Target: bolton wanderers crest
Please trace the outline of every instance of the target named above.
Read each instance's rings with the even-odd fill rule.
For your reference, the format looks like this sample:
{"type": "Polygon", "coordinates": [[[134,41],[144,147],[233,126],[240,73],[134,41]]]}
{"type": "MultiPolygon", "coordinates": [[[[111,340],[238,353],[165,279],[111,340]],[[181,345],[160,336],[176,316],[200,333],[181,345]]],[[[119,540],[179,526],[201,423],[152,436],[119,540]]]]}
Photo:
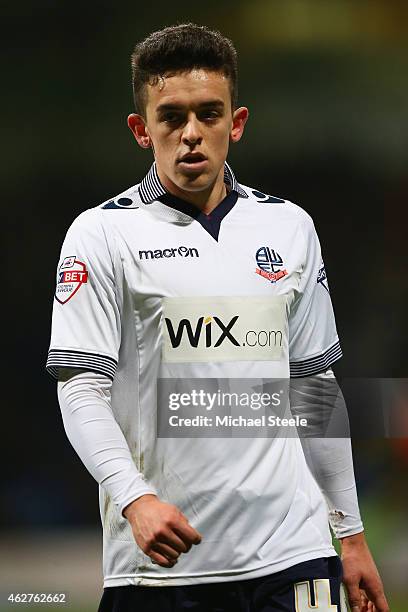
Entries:
{"type": "Polygon", "coordinates": [[[255,256],[257,265],[256,273],[272,283],[275,283],[288,274],[287,270],[283,266],[283,260],[279,253],[270,247],[262,246],[257,251],[255,256]]]}

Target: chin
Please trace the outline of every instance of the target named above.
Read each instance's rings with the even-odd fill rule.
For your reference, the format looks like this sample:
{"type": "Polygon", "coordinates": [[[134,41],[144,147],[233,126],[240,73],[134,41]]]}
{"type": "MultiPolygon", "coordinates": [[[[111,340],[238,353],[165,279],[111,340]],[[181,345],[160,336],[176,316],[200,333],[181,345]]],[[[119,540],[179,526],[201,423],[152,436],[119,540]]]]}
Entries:
{"type": "Polygon", "coordinates": [[[179,180],[175,183],[180,189],[193,192],[202,191],[210,187],[213,181],[209,178],[207,173],[199,174],[195,174],[191,173],[193,174],[178,176],[179,180]]]}

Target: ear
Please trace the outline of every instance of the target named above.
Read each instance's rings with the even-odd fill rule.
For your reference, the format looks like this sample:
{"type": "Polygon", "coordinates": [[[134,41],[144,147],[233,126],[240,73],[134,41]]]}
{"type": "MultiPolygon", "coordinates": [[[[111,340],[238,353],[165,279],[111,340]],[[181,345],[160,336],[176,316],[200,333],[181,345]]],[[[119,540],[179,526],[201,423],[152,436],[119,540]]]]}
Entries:
{"type": "Polygon", "coordinates": [[[141,115],[136,114],[132,113],[128,117],[127,121],[128,125],[139,145],[143,148],[151,148],[151,139],[146,126],[145,121],[141,115]]]}
{"type": "Polygon", "coordinates": [[[230,138],[231,142],[238,142],[243,134],[245,125],[247,120],[248,120],[249,114],[248,108],[244,107],[240,107],[233,112],[232,121],[232,126],[230,134],[230,138]]]}

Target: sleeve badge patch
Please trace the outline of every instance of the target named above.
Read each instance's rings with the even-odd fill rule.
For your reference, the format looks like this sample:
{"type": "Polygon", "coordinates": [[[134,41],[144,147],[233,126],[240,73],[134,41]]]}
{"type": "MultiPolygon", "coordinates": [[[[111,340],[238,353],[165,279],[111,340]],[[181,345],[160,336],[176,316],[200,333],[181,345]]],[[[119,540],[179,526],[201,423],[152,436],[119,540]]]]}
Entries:
{"type": "Polygon", "coordinates": [[[84,263],[76,259],[76,256],[69,256],[64,258],[62,263],[58,270],[57,277],[57,283],[55,297],[59,303],[64,304],[70,300],[77,292],[82,285],[88,281],[88,272],[84,263]]]}

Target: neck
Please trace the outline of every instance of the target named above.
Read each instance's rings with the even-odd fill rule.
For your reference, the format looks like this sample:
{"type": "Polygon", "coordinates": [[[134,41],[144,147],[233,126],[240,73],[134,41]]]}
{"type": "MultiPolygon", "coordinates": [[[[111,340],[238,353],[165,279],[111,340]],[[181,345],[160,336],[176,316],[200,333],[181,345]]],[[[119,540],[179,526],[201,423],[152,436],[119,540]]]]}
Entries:
{"type": "Polygon", "coordinates": [[[224,181],[224,167],[223,165],[219,173],[219,174],[213,184],[202,190],[198,191],[193,191],[185,190],[179,187],[166,176],[162,173],[159,167],[157,167],[158,176],[164,187],[173,195],[192,204],[206,214],[210,214],[227,195],[227,190],[224,181]]]}

